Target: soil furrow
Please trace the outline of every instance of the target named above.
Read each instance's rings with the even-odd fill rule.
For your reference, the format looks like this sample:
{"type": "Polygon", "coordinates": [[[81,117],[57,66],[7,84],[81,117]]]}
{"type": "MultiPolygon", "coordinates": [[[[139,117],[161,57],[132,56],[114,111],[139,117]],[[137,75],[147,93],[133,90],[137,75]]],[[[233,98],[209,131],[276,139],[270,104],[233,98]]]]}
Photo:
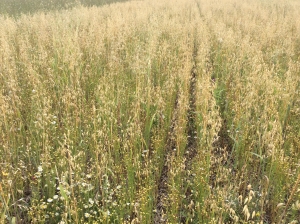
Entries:
{"type": "Polygon", "coordinates": [[[154,218],[154,223],[157,224],[166,223],[167,221],[166,212],[166,208],[168,204],[168,184],[170,165],[170,159],[173,149],[176,148],[175,134],[174,131],[177,119],[178,100],[179,96],[179,92],[178,90],[176,97],[174,108],[174,112],[173,112],[171,124],[169,129],[168,136],[166,142],[166,150],[164,156],[164,163],[158,183],[158,193],[156,201],[156,212],[154,218]]]}
{"type": "MultiPolygon", "coordinates": [[[[187,114],[187,124],[186,128],[187,132],[187,142],[184,155],[185,165],[185,180],[183,184],[186,185],[191,181],[187,181],[192,179],[191,171],[192,167],[193,158],[197,155],[197,129],[196,122],[197,124],[196,117],[196,96],[197,74],[197,64],[196,59],[198,52],[196,34],[195,35],[194,45],[192,61],[193,59],[193,66],[191,70],[190,78],[189,83],[189,102],[187,114]]],[[[182,214],[180,221],[182,223],[186,223],[186,214],[188,213],[187,208],[192,199],[192,191],[189,186],[183,186],[184,190],[186,187],[185,196],[185,203],[182,204],[180,213],[182,214]]]]}
{"type": "Polygon", "coordinates": [[[218,172],[220,166],[232,166],[234,163],[234,158],[232,157],[232,153],[234,142],[230,137],[228,131],[227,120],[225,116],[226,93],[225,89],[222,91],[222,80],[220,80],[220,74],[216,74],[220,69],[216,66],[222,66],[216,60],[216,50],[221,47],[216,39],[215,33],[210,24],[201,12],[201,8],[199,2],[196,3],[198,7],[200,16],[203,22],[207,28],[210,38],[210,49],[206,63],[206,68],[207,73],[211,78],[211,82],[215,84],[215,90],[220,91],[218,98],[214,95],[218,107],[221,120],[221,127],[215,140],[212,145],[211,157],[210,178],[210,185],[212,189],[218,185],[224,184],[216,181],[218,172]]]}
{"type": "MultiPolygon", "coordinates": [[[[226,88],[223,83],[222,78],[222,74],[218,74],[219,69],[216,67],[221,65],[216,61],[216,49],[214,48],[219,48],[220,46],[215,45],[211,47],[209,60],[207,63],[208,68],[211,69],[211,81],[216,83],[214,97],[216,100],[217,105],[219,109],[219,115],[221,119],[221,127],[215,140],[212,145],[212,155],[210,173],[210,186],[213,188],[224,185],[224,181],[229,181],[222,178],[217,178],[218,174],[220,171],[220,167],[228,166],[233,166],[234,162],[234,158],[232,156],[232,152],[234,143],[229,134],[229,129],[227,119],[225,114],[226,96],[226,88]]],[[[215,38],[212,34],[212,42],[216,42],[215,38]]]]}
{"type": "Polygon", "coordinates": [[[194,44],[193,61],[193,66],[191,72],[190,80],[189,95],[189,108],[187,114],[187,118],[188,120],[187,125],[187,129],[188,139],[185,154],[186,162],[185,160],[186,169],[189,169],[191,164],[191,160],[195,155],[196,154],[197,138],[196,116],[195,112],[196,110],[196,89],[197,73],[196,69],[197,63],[196,65],[197,47],[196,39],[194,44]]]}

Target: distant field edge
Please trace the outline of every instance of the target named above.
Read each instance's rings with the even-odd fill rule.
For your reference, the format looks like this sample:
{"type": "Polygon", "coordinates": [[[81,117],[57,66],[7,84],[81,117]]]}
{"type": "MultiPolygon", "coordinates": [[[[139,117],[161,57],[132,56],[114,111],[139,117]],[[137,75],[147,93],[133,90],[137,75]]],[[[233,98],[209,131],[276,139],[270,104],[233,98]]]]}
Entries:
{"type": "Polygon", "coordinates": [[[0,3],[0,15],[12,17],[18,17],[23,14],[33,14],[39,12],[48,12],[52,11],[61,10],[71,9],[77,6],[83,6],[87,7],[98,6],[120,2],[125,2],[130,0],[51,0],[53,1],[43,0],[2,0],[0,3]]]}

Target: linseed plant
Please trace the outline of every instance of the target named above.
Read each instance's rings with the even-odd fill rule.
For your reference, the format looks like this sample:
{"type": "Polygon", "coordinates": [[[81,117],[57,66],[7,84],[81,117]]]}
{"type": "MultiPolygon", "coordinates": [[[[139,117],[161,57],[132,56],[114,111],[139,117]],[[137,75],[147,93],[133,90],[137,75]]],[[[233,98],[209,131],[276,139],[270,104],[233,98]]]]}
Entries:
{"type": "Polygon", "coordinates": [[[222,0],[217,3],[198,0],[150,1],[144,0],[93,7],[76,6],[68,10],[39,12],[14,18],[7,16],[0,17],[0,83],[1,87],[0,102],[0,223],[296,223],[299,218],[299,148],[300,131],[299,21],[299,2],[274,0],[265,2],[253,1],[222,0]]]}

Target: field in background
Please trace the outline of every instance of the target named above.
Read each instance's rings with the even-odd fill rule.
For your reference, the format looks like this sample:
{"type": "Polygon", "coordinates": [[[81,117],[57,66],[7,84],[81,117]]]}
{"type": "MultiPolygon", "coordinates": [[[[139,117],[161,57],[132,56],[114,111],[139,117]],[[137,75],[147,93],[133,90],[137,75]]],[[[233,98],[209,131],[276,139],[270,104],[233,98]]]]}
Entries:
{"type": "Polygon", "coordinates": [[[300,21],[300,4],[296,1],[254,1],[222,0],[217,2],[200,0],[180,0],[174,1],[147,0],[119,3],[90,8],[79,6],[69,10],[36,13],[15,19],[0,15],[0,223],[297,223],[300,218],[300,162],[300,21]]]}
{"type": "Polygon", "coordinates": [[[117,2],[124,2],[128,0],[0,0],[0,14],[10,16],[18,17],[23,14],[32,14],[40,11],[45,12],[61,10],[71,9],[75,7],[82,6],[88,7],[93,6],[100,6],[117,2]]]}

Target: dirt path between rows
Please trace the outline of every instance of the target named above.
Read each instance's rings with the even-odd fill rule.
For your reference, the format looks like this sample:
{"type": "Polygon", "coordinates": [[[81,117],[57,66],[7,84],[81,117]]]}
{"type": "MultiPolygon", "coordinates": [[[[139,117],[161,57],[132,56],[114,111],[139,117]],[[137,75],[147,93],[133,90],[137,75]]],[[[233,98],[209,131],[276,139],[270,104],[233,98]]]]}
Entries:
{"type": "Polygon", "coordinates": [[[176,124],[177,118],[178,100],[179,96],[179,92],[178,90],[176,97],[172,119],[168,134],[168,136],[166,142],[166,149],[164,157],[163,166],[158,183],[158,193],[156,201],[156,212],[154,218],[154,222],[155,224],[166,223],[167,219],[165,215],[166,211],[166,207],[168,203],[168,182],[170,166],[170,157],[173,150],[176,146],[175,136],[174,129],[176,124]]]}

